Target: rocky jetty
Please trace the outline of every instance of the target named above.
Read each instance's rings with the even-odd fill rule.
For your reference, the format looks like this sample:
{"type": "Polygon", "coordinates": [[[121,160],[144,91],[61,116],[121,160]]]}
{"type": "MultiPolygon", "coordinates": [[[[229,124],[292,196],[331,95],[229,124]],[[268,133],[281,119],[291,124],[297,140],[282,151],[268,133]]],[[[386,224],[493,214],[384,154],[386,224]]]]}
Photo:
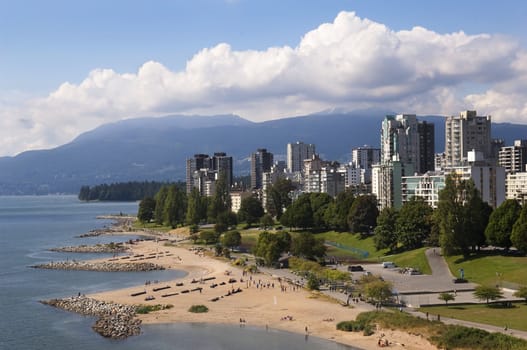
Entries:
{"type": "Polygon", "coordinates": [[[111,272],[139,272],[159,270],[164,270],[164,267],[153,263],[143,262],[137,263],[100,262],[78,261],[73,260],[69,261],[52,262],[31,266],[32,268],[47,269],[74,270],[92,271],[111,272]]]}
{"type": "Polygon", "coordinates": [[[133,224],[136,218],[124,216],[119,216],[109,215],[107,216],[98,216],[97,219],[110,219],[115,221],[109,226],[104,227],[100,229],[91,230],[87,233],[79,235],[78,238],[93,237],[102,235],[116,233],[127,232],[134,233],[133,224]]]}
{"type": "Polygon", "coordinates": [[[50,249],[50,251],[61,252],[86,253],[121,253],[126,252],[130,250],[121,243],[110,243],[108,244],[84,245],[74,246],[70,246],[55,248],[50,249]]]}
{"type": "Polygon", "coordinates": [[[78,296],[61,299],[55,299],[44,301],[40,301],[44,304],[88,316],[95,316],[99,318],[92,327],[96,332],[105,337],[116,339],[121,339],[126,337],[140,334],[140,327],[141,321],[135,317],[136,313],[136,306],[104,302],[82,296],[78,296]]]}

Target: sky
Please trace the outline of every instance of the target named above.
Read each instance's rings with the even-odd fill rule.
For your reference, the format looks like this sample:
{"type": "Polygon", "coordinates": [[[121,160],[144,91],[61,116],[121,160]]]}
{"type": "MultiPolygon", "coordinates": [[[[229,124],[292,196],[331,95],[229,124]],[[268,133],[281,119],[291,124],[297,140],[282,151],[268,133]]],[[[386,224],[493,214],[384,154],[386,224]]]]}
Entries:
{"type": "Polygon", "coordinates": [[[461,110],[474,109],[481,115],[491,115],[493,121],[527,124],[527,1],[519,0],[318,0],[89,0],[0,0],[0,156],[12,156],[27,150],[51,148],[69,142],[80,134],[103,124],[136,117],[153,117],[175,114],[198,115],[235,114],[255,122],[302,115],[335,109],[348,111],[373,108],[420,115],[457,115],[461,110]]]}

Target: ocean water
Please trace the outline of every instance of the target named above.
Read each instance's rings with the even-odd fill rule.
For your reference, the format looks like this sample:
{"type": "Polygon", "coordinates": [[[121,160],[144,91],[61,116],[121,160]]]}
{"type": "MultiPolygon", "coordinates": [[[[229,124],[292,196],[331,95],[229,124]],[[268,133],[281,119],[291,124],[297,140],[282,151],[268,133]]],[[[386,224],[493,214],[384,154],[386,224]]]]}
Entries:
{"type": "Polygon", "coordinates": [[[40,300],[93,292],[140,284],[147,280],[168,280],[185,276],[183,271],[128,272],[118,273],[49,270],[33,269],[28,266],[47,262],[71,259],[84,260],[101,255],[51,252],[51,248],[70,245],[91,244],[124,241],[134,237],[104,236],[85,238],[76,238],[80,234],[109,225],[111,221],[96,219],[98,215],[121,213],[136,214],[138,203],[86,203],[78,201],[75,196],[27,196],[21,197],[0,197],[0,349],[12,350],[51,349],[99,350],[114,349],[172,349],[176,350],[217,349],[241,350],[250,349],[353,349],[346,346],[314,337],[248,326],[241,328],[236,325],[186,324],[142,325],[142,335],[120,340],[112,340],[101,337],[90,328],[96,319],[60,310],[41,304],[40,300]]]}

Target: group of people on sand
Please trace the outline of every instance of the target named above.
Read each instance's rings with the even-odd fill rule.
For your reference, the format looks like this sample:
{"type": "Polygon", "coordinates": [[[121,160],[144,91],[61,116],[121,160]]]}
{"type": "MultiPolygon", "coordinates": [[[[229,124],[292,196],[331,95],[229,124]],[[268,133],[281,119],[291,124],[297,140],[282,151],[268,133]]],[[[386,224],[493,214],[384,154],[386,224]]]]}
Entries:
{"type": "Polygon", "coordinates": [[[384,338],[383,340],[383,338],[379,338],[378,341],[378,346],[381,347],[387,347],[390,345],[390,341],[389,343],[388,339],[384,338]]]}

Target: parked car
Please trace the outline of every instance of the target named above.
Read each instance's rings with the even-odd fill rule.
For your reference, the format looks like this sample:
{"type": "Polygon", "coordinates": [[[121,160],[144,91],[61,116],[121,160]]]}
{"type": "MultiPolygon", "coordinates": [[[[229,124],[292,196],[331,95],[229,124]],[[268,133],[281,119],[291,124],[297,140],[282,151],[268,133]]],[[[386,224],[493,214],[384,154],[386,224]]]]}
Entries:
{"type": "Polygon", "coordinates": [[[360,271],[358,272],[364,271],[364,268],[360,265],[352,265],[348,266],[348,271],[351,272],[356,272],[360,271]]]}
{"type": "Polygon", "coordinates": [[[383,262],[382,265],[383,268],[394,268],[396,267],[395,263],[391,262],[387,261],[389,262],[383,262]]]}

